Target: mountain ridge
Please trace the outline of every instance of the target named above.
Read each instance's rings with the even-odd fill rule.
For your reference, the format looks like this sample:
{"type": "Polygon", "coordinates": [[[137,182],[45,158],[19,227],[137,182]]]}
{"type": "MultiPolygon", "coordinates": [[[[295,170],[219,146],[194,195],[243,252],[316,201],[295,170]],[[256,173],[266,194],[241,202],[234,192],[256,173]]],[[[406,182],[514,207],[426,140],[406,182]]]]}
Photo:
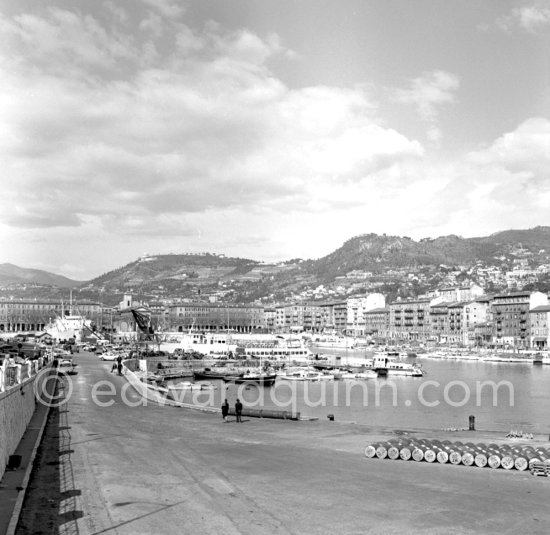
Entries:
{"type": "Polygon", "coordinates": [[[406,236],[366,233],[347,239],[338,249],[318,259],[310,260],[295,259],[277,263],[268,264],[255,260],[212,253],[191,253],[147,255],[116,269],[87,281],[76,281],[40,270],[21,268],[12,264],[0,264],[0,284],[48,284],[62,288],[78,288],[92,292],[139,293],[158,295],[191,296],[200,294],[199,287],[221,295],[232,294],[235,300],[270,298],[283,298],[304,288],[332,284],[347,277],[349,273],[358,272],[375,281],[387,281],[390,274],[395,273],[429,273],[431,285],[444,278],[437,273],[459,266],[463,268],[479,265],[498,266],[503,269],[512,269],[516,263],[539,265],[550,262],[550,226],[538,226],[531,229],[510,229],[475,238],[463,238],[455,234],[417,240],[406,236]]]}

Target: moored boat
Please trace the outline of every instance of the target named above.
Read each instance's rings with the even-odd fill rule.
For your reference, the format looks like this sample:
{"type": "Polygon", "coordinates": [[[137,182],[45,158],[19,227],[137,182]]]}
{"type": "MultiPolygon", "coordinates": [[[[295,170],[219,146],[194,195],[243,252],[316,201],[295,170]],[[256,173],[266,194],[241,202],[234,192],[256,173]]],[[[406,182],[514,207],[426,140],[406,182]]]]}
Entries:
{"type": "Polygon", "coordinates": [[[394,375],[420,377],[424,375],[422,368],[418,365],[408,363],[399,361],[393,356],[388,354],[375,354],[373,362],[373,369],[380,375],[394,375]]]}
{"type": "Polygon", "coordinates": [[[309,369],[290,369],[285,372],[279,376],[282,380],[293,381],[321,381],[323,373],[309,369]]]}
{"type": "Polygon", "coordinates": [[[273,373],[256,372],[248,372],[238,375],[228,375],[223,377],[224,382],[239,384],[257,384],[263,386],[272,386],[275,382],[277,378],[277,374],[273,373]]]}
{"type": "Polygon", "coordinates": [[[222,380],[226,377],[236,377],[243,374],[241,371],[235,369],[220,367],[213,368],[205,368],[202,370],[198,370],[194,371],[193,376],[195,380],[222,380]]]}

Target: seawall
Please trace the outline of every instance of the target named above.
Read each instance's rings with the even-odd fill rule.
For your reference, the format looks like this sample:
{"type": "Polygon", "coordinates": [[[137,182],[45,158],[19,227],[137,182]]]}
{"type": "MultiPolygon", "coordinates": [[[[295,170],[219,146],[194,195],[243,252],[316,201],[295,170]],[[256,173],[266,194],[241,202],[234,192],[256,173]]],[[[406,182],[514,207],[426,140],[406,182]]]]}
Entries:
{"type": "Polygon", "coordinates": [[[48,366],[35,375],[12,387],[0,393],[0,478],[4,475],[10,455],[14,453],[25,432],[38,402],[36,394],[42,392],[45,383],[50,375],[56,373],[54,369],[48,366]]]}

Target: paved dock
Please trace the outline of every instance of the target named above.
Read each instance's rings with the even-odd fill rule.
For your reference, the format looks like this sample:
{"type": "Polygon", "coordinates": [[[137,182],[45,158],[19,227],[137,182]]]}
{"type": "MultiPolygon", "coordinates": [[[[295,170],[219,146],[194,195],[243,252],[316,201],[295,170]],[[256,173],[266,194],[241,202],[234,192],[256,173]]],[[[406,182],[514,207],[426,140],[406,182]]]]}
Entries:
{"type": "MultiPolygon", "coordinates": [[[[61,407],[47,433],[59,443],[57,474],[60,491],[52,495],[49,505],[55,511],[56,533],[101,534],[170,534],[174,533],[251,534],[321,534],[330,533],[415,534],[482,534],[550,533],[550,478],[536,477],[527,472],[435,464],[369,459],[362,452],[370,441],[395,437],[394,430],[327,421],[290,421],[249,418],[242,423],[223,423],[220,415],[152,404],[143,407],[136,392],[126,389],[126,398],[137,406],[131,407],[122,401],[121,392],[128,387],[124,378],[110,373],[111,363],[104,363],[92,354],[82,353],[76,358],[78,374],[71,378],[73,389],[66,404],[61,407]],[[92,389],[102,380],[113,387],[103,388],[102,407],[92,402],[92,389]]],[[[408,429],[410,435],[478,442],[495,440],[499,437],[487,431],[445,435],[408,429]]],[[[33,506],[30,500],[23,509],[21,521],[31,531],[41,506],[33,506]]],[[[32,483],[39,490],[39,477],[32,483]]]]}

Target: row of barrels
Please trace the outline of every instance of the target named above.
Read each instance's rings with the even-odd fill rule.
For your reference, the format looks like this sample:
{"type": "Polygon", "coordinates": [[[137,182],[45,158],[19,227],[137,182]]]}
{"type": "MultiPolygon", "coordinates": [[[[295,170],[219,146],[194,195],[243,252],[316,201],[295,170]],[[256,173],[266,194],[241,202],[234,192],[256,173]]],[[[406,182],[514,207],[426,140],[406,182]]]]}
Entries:
{"type": "Polygon", "coordinates": [[[467,443],[435,440],[429,439],[407,439],[401,438],[367,445],[364,451],[366,457],[383,459],[424,461],[430,463],[438,462],[443,464],[447,463],[458,465],[496,468],[513,469],[522,471],[527,470],[533,463],[545,463],[550,464],[550,449],[539,447],[501,444],[467,443]]]}

